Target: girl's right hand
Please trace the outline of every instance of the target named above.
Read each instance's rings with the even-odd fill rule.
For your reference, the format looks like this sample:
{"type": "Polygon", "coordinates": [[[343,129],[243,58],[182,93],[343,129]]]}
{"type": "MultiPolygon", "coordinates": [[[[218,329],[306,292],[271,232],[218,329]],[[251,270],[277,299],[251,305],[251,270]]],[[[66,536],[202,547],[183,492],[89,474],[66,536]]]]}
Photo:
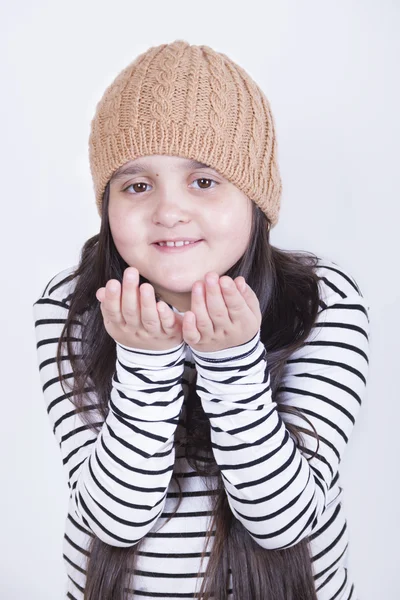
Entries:
{"type": "Polygon", "coordinates": [[[117,342],[123,345],[134,349],[151,350],[168,350],[183,342],[182,325],[183,316],[176,314],[164,301],[156,302],[154,289],[152,285],[146,282],[139,287],[139,271],[134,267],[127,267],[124,272],[122,286],[118,280],[110,278],[105,287],[99,288],[96,292],[96,296],[99,301],[105,328],[111,337],[117,342]]]}

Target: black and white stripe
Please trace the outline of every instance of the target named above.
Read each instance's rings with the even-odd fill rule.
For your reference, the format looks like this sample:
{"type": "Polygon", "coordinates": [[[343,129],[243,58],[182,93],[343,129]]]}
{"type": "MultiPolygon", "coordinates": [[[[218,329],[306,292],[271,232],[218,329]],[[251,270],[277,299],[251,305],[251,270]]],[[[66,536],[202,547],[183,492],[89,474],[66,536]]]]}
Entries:
{"type": "MultiPolygon", "coordinates": [[[[126,547],[146,538],[138,553],[132,598],[193,598],[198,586],[196,578],[211,513],[211,494],[187,463],[181,448],[173,443],[182,434],[188,384],[197,369],[197,391],[210,422],[214,456],[221,470],[230,508],[258,544],[267,549],[286,548],[309,535],[318,600],[357,600],[355,587],[348,572],[348,541],[346,520],[342,510],[339,466],[366,392],[369,358],[369,307],[354,279],[334,262],[320,258],[317,272],[320,278],[321,309],[307,341],[288,359],[276,400],[298,408],[310,420],[321,438],[317,455],[310,460],[316,448],[316,440],[305,432],[302,445],[298,447],[284,424],[293,423],[309,430],[307,421],[278,410],[278,403],[272,400],[266,350],[258,335],[244,345],[212,353],[193,352],[183,343],[166,352],[135,351],[117,343],[117,358],[108,415],[98,435],[91,431],[76,412],[69,393],[65,394],[58,380],[55,359],[57,343],[69,309],[69,300],[75,284],[74,280],[55,289],[55,285],[75,269],[66,269],[53,277],[33,307],[40,375],[50,422],[59,445],[70,493],[63,549],[67,576],[65,598],[82,600],[88,542],[93,533],[110,545],[126,547]],[[173,470],[182,485],[183,501],[176,516],[165,522],[177,503],[178,489],[171,477],[173,470]]],[[[96,395],[89,390],[90,409],[96,414],[96,395]]],[[[69,359],[65,355],[64,373],[72,381],[69,359]]],[[[73,342],[79,349],[79,334],[73,342]]],[[[201,568],[204,573],[208,557],[201,568]]]]}

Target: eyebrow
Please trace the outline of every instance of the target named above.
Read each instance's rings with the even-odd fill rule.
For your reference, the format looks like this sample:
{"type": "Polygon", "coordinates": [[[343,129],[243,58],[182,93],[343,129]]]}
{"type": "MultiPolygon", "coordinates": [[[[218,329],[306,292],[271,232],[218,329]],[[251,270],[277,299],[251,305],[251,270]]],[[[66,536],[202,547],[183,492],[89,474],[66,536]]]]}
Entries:
{"type": "MultiPolygon", "coordinates": [[[[150,164],[144,161],[124,166],[118,169],[111,178],[111,181],[117,181],[127,176],[136,175],[141,173],[144,171],[151,171],[152,168],[150,164]]],[[[187,160],[186,162],[181,164],[178,168],[181,170],[188,169],[194,169],[199,168],[215,170],[211,167],[205,164],[195,160],[187,160]]]]}

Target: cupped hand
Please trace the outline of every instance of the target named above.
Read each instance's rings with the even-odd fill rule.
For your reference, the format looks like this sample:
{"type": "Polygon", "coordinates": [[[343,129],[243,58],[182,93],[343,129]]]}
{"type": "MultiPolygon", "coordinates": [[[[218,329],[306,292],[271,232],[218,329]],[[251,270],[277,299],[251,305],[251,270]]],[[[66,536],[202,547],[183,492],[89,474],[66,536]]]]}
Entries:
{"type": "Polygon", "coordinates": [[[220,278],[216,272],[208,272],[205,277],[205,282],[197,281],[192,285],[191,304],[191,311],[185,312],[182,324],[183,338],[188,345],[194,350],[209,352],[230,348],[250,341],[260,329],[262,320],[262,315],[258,299],[255,293],[246,283],[243,277],[238,277],[233,281],[230,277],[225,275],[220,278]]]}
{"type": "Polygon", "coordinates": [[[153,350],[166,350],[174,347],[183,342],[182,327],[182,316],[175,313],[164,301],[156,302],[154,289],[152,285],[146,282],[139,286],[139,271],[134,267],[129,267],[124,270],[122,285],[117,279],[110,279],[104,287],[99,288],[96,292],[96,296],[99,301],[105,328],[111,337],[117,342],[125,346],[136,349],[153,350]]]}

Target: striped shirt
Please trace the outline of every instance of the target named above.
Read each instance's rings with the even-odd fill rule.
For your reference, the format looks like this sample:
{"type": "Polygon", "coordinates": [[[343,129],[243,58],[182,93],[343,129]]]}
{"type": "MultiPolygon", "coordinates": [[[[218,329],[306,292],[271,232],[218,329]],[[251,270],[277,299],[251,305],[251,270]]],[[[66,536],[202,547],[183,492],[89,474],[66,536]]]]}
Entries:
{"type": "MultiPolygon", "coordinates": [[[[289,422],[310,429],[308,422],[290,413],[280,413],[271,393],[267,353],[259,333],[243,345],[214,352],[196,352],[184,343],[166,351],[140,351],[116,343],[116,365],[109,402],[109,413],[98,434],[90,430],[81,419],[71,401],[71,392],[65,394],[58,380],[55,357],[58,340],[68,313],[70,299],[77,279],[55,287],[58,282],[75,270],[75,266],[60,272],[50,280],[40,298],[33,305],[40,377],[49,419],[61,452],[70,494],[63,546],[66,573],[65,598],[83,600],[88,542],[93,534],[112,546],[129,547],[144,538],[138,553],[131,598],[193,599],[201,584],[196,578],[211,514],[211,493],[184,457],[184,449],[175,442],[183,433],[188,385],[197,370],[197,392],[210,423],[214,456],[220,468],[230,508],[258,544],[267,549],[289,548],[308,535],[318,600],[357,600],[356,586],[349,572],[347,523],[342,506],[339,467],[366,391],[369,362],[369,307],[353,277],[334,262],[319,257],[317,268],[321,296],[318,316],[306,341],[287,361],[277,393],[280,402],[298,408],[311,421],[320,438],[318,453],[310,460],[318,444],[313,436],[303,433],[304,445],[298,447],[284,424],[289,422]],[[176,515],[166,524],[176,505],[179,494],[171,472],[178,476],[184,497],[176,515]]],[[[72,370],[66,354],[63,370],[72,382],[72,370]]],[[[88,392],[90,403],[97,404],[94,392],[88,392]]],[[[207,567],[209,551],[200,572],[207,567]]]]}

